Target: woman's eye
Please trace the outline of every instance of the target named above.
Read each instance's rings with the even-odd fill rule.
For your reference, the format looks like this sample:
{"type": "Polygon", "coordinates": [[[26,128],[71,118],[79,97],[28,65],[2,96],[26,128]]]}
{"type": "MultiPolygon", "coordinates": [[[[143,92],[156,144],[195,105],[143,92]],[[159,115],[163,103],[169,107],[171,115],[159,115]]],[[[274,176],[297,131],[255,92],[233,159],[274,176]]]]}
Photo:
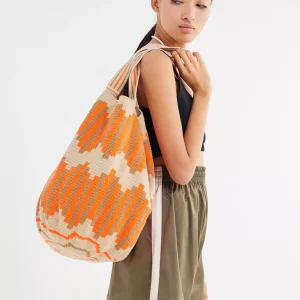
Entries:
{"type": "MultiPolygon", "coordinates": [[[[204,5],[202,5],[200,3],[198,7],[202,9],[208,8],[204,5]]],[[[177,0],[173,0],[173,3],[178,4],[183,2],[177,0]]]]}

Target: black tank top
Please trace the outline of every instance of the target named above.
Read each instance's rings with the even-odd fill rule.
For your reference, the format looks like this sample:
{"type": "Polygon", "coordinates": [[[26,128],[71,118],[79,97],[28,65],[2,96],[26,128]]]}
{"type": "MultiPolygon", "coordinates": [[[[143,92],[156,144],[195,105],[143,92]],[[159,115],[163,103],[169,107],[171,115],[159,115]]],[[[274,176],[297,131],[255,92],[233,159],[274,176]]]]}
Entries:
{"type": "MultiPolygon", "coordinates": [[[[184,85],[174,65],[173,64],[173,69],[175,73],[178,88],[177,97],[178,106],[181,120],[183,134],[184,134],[188,121],[193,101],[193,97],[189,94],[184,85]]],[[[139,109],[143,112],[145,121],[146,128],[148,133],[153,157],[163,156],[162,155],[156,136],[149,108],[144,107],[139,104],[139,109]]],[[[128,80],[124,88],[124,95],[129,97],[128,88],[128,80]]],[[[201,151],[205,151],[204,144],[206,139],[206,135],[204,131],[204,133],[201,151]]]]}

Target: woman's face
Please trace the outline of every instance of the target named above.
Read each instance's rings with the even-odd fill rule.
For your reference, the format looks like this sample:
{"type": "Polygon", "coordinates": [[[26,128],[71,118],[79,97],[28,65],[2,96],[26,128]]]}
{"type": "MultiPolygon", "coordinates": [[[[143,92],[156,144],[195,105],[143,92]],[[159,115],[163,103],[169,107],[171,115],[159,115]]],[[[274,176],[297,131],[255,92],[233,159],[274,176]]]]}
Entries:
{"type": "Polygon", "coordinates": [[[163,33],[166,34],[176,42],[184,44],[193,41],[202,30],[209,16],[211,5],[211,0],[151,0],[152,4],[152,8],[157,12],[158,22],[158,26],[162,27],[163,33]],[[183,24],[187,24],[192,25],[195,29],[188,33],[184,32],[179,26],[183,24]]]}

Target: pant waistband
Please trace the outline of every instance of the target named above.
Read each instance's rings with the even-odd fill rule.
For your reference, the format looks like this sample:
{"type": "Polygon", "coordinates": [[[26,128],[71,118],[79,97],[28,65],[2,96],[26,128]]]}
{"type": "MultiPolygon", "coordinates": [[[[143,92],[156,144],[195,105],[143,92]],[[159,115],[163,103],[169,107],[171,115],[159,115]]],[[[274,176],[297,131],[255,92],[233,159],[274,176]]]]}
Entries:
{"type": "MultiPolygon", "coordinates": [[[[171,177],[166,166],[164,165],[160,166],[156,166],[154,167],[155,171],[155,178],[156,182],[165,183],[174,183],[176,184],[171,177]]],[[[199,183],[204,181],[205,179],[206,171],[206,167],[204,166],[196,166],[194,173],[191,179],[188,183],[199,183]]]]}

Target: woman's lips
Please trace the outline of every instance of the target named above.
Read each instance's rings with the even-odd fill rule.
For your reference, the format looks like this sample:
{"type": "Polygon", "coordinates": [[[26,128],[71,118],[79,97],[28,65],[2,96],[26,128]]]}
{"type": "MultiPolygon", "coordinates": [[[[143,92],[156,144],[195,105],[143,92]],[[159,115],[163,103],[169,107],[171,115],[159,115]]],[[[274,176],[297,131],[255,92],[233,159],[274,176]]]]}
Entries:
{"type": "Polygon", "coordinates": [[[186,27],[178,27],[180,28],[182,32],[187,33],[192,33],[194,30],[194,28],[186,27]]]}

